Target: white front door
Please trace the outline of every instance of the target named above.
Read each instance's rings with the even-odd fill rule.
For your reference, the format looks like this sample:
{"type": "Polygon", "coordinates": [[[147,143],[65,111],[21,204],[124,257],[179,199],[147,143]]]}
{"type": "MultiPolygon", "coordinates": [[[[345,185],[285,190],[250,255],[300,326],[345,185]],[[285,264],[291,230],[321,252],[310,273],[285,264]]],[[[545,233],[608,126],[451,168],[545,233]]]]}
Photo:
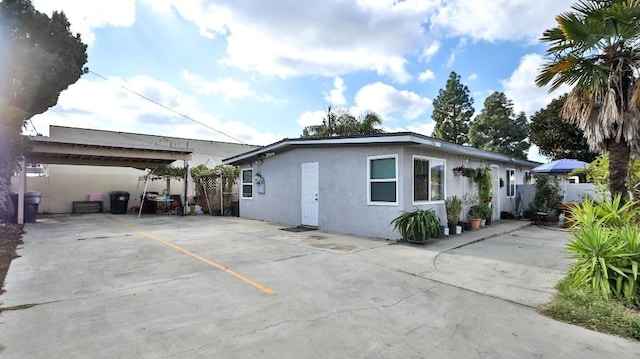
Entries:
{"type": "Polygon", "coordinates": [[[301,193],[302,216],[301,223],[302,225],[318,227],[318,167],[318,162],[309,162],[307,163],[302,163],[301,172],[302,172],[301,193]]]}

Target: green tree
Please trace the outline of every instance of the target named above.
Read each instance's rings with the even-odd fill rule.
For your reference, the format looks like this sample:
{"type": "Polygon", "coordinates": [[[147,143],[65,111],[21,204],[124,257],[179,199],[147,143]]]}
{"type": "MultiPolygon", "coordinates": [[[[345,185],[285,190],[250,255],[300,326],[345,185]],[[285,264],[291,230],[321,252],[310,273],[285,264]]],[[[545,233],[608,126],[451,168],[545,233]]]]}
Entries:
{"type": "Polygon", "coordinates": [[[83,72],[82,68],[87,61],[86,46],[82,42],[79,35],[73,36],[69,29],[70,24],[63,12],[54,12],[50,17],[35,10],[30,0],[4,0],[0,5],[0,43],[4,44],[0,56],[0,213],[6,211],[6,204],[12,171],[23,154],[24,145],[21,134],[22,129],[26,121],[35,115],[42,113],[57,103],[60,92],[78,80],[83,72]]]}
{"type": "Polygon", "coordinates": [[[513,103],[501,92],[494,92],[484,101],[484,107],[479,115],[475,118],[470,127],[469,136],[469,140],[474,147],[508,155],[520,159],[526,159],[528,150],[530,145],[526,140],[528,136],[528,127],[526,115],[522,112],[516,116],[513,110],[513,103]]]}
{"type": "Polygon", "coordinates": [[[547,54],[548,60],[541,68],[536,80],[538,86],[550,85],[550,92],[565,84],[574,86],[563,107],[562,116],[578,126],[583,131],[591,150],[609,154],[609,191],[612,196],[620,194],[625,202],[630,197],[626,184],[629,173],[630,154],[640,154],[640,82],[638,75],[640,60],[640,0],[582,0],[572,6],[572,10],[556,16],[557,26],[545,31],[540,40],[548,45],[547,54]]]}
{"type": "Polygon", "coordinates": [[[326,116],[322,120],[322,124],[315,126],[308,126],[303,131],[302,137],[325,137],[340,136],[369,135],[383,133],[383,130],[378,127],[382,124],[381,118],[374,112],[370,111],[366,111],[363,115],[358,118],[354,117],[347,109],[334,109],[329,105],[326,116]]]}
{"type": "Polygon", "coordinates": [[[468,142],[468,135],[471,118],[475,111],[473,107],[473,99],[469,95],[469,89],[461,83],[460,78],[455,72],[451,72],[448,80],[447,80],[445,89],[440,89],[438,95],[433,102],[433,109],[432,118],[436,124],[432,135],[437,138],[461,145],[468,142]]]}
{"type": "Polygon", "coordinates": [[[574,123],[570,123],[562,117],[561,112],[568,95],[564,94],[557,98],[553,99],[547,107],[538,111],[531,117],[530,128],[530,140],[539,147],[540,153],[553,159],[572,158],[587,162],[593,161],[598,155],[596,152],[590,151],[586,140],[582,131],[574,123]]]}

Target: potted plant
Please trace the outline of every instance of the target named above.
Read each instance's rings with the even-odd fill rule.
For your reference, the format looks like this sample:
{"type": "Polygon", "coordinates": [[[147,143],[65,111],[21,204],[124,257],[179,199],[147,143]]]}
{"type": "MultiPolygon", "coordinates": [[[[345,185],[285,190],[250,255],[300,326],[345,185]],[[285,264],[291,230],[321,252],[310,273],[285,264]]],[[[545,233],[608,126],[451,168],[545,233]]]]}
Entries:
{"type": "Polygon", "coordinates": [[[469,215],[469,221],[471,225],[471,230],[475,230],[480,228],[481,221],[483,214],[483,210],[482,205],[478,204],[474,204],[476,205],[471,206],[469,210],[468,217],[469,215]]]}
{"type": "Polygon", "coordinates": [[[259,172],[254,175],[254,183],[256,183],[257,191],[257,193],[264,194],[265,192],[265,180],[263,176],[259,172]]]}
{"type": "Polygon", "coordinates": [[[483,209],[483,214],[482,218],[485,220],[485,224],[488,225],[492,224],[491,223],[491,219],[493,210],[490,204],[488,203],[486,203],[482,205],[483,209]]]}
{"type": "Polygon", "coordinates": [[[453,195],[445,199],[445,208],[447,215],[447,220],[450,234],[456,233],[456,227],[460,219],[460,214],[462,210],[462,199],[457,196],[453,195]]]}
{"type": "MultiPolygon", "coordinates": [[[[479,204],[479,202],[477,194],[473,193],[467,193],[463,195],[462,199],[463,207],[463,211],[468,214],[467,215],[468,218],[472,218],[469,214],[470,208],[474,206],[479,204]]],[[[459,225],[463,226],[465,230],[469,230],[473,229],[471,225],[470,221],[466,222],[460,222],[459,225]]],[[[478,224],[479,226],[479,221],[478,224]]]]}
{"type": "Polygon", "coordinates": [[[402,237],[402,241],[407,241],[413,243],[426,244],[429,238],[434,238],[438,236],[440,229],[440,219],[433,209],[423,210],[418,209],[408,212],[404,212],[399,216],[393,219],[390,223],[394,229],[398,231],[402,237]]]}
{"type": "Polygon", "coordinates": [[[457,177],[462,176],[465,174],[465,168],[464,166],[460,166],[452,169],[453,174],[457,177]]]}

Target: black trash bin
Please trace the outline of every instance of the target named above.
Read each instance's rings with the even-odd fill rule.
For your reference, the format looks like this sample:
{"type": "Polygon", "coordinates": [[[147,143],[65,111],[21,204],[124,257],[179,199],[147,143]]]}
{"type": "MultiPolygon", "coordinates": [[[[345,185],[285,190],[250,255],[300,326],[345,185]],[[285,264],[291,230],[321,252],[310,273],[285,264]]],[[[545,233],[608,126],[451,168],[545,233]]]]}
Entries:
{"type": "Polygon", "coordinates": [[[127,213],[129,197],[131,195],[127,192],[123,191],[113,191],[109,192],[110,200],[110,213],[115,214],[125,214],[127,213]]]}
{"type": "MultiPolygon", "coordinates": [[[[38,207],[41,200],[42,194],[39,192],[25,192],[24,197],[25,202],[23,214],[25,223],[35,223],[37,219],[38,207]]],[[[15,192],[10,193],[14,208],[14,211],[12,221],[13,223],[17,223],[18,211],[18,194],[19,193],[15,192]]]]}

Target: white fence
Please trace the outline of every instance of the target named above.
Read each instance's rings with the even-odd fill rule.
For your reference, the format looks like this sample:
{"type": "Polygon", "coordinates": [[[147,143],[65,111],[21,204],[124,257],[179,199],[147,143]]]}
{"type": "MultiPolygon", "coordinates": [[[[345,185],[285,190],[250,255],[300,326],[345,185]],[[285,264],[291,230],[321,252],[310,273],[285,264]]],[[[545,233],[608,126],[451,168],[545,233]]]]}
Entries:
{"type": "MultiPolygon", "coordinates": [[[[589,183],[567,183],[565,187],[564,181],[559,181],[560,190],[558,194],[564,198],[563,203],[572,203],[581,202],[586,196],[598,200],[602,197],[596,192],[593,184],[589,183]]],[[[521,200],[521,208],[526,211],[532,201],[533,202],[536,190],[535,184],[530,185],[517,185],[517,191],[521,200]]]]}

